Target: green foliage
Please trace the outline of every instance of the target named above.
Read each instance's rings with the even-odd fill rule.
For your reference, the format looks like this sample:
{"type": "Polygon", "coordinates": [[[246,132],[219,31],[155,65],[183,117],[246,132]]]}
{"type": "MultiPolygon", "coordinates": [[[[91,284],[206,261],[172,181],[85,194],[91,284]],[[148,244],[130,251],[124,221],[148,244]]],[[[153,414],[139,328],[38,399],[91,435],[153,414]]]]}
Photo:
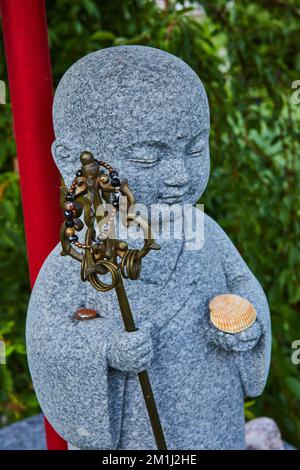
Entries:
{"type": "MultiPolygon", "coordinates": [[[[206,209],[226,230],[265,289],[271,307],[273,331],[273,351],[270,375],[265,393],[260,397],[247,403],[245,412],[247,419],[263,415],[273,417],[279,425],[285,438],[300,447],[300,419],[298,411],[300,402],[299,368],[291,363],[291,343],[300,337],[300,304],[299,195],[299,121],[300,106],[291,103],[292,82],[300,78],[300,50],[297,39],[300,33],[300,5],[298,0],[266,0],[233,2],[222,0],[195,2],[159,2],[160,7],[152,0],[129,0],[109,2],[99,0],[47,1],[48,18],[54,82],[55,86],[66,69],[80,57],[97,49],[123,44],[141,44],[161,48],[182,58],[198,73],[207,90],[211,109],[211,175],[208,187],[201,201],[205,203],[206,209]]],[[[2,308],[0,314],[0,333],[10,347],[7,367],[1,366],[0,412],[6,419],[13,420],[37,410],[24,355],[24,319],[29,289],[17,172],[13,169],[15,150],[12,137],[10,107],[1,106],[1,138],[0,161],[2,171],[0,183],[1,224],[0,263],[2,308]]],[[[1,79],[5,78],[5,70],[1,68],[1,79]]]]}
{"type": "Polygon", "coordinates": [[[33,388],[29,379],[24,340],[24,331],[25,315],[29,292],[29,285],[23,222],[22,207],[20,201],[19,179],[16,169],[15,147],[12,133],[11,112],[10,106],[2,105],[0,109],[1,115],[0,126],[1,140],[0,163],[1,167],[0,180],[0,276],[1,280],[0,289],[1,304],[0,317],[0,339],[5,340],[7,366],[0,365],[0,424],[5,424],[12,420],[18,419],[37,410],[37,404],[33,392],[33,388]]]}

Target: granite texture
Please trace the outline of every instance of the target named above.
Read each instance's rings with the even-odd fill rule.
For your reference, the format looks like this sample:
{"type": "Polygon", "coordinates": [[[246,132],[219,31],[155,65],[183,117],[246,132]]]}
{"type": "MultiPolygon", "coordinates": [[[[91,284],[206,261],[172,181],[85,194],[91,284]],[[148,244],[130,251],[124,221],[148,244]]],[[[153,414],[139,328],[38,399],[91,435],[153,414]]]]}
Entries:
{"type": "MultiPolygon", "coordinates": [[[[59,243],[43,264],[33,289],[28,310],[26,333],[29,365],[35,389],[44,414],[61,436],[74,446],[83,449],[156,449],[136,372],[147,367],[169,449],[245,449],[243,403],[245,396],[257,396],[263,392],[270,364],[271,334],[269,310],[263,290],[227,236],[215,221],[204,215],[204,243],[202,249],[190,250],[186,239],[156,239],[161,245],[161,251],[151,251],[144,260],[141,278],[136,281],[125,280],[124,284],[139,331],[125,334],[115,292],[98,293],[90,284],[80,281],[80,264],[69,257],[61,257],[59,243]],[[228,292],[247,298],[257,309],[257,321],[244,332],[235,335],[219,332],[209,321],[209,302],[214,296],[228,292]],[[75,310],[82,306],[97,309],[100,318],[85,322],[77,322],[73,317],[75,310]]],[[[53,158],[68,185],[79,166],[79,154],[86,148],[119,170],[120,176],[129,180],[137,201],[149,207],[151,203],[196,203],[205,189],[209,176],[209,106],[204,87],[195,72],[179,58],[157,49],[141,46],[122,46],[106,49],[87,55],[72,66],[62,78],[55,95],[53,116],[56,139],[52,146],[53,158]]]]}
{"type": "Polygon", "coordinates": [[[22,420],[4,428],[0,429],[0,450],[46,450],[46,441],[43,416],[41,415],[37,415],[32,417],[22,420]]]}
{"type": "Polygon", "coordinates": [[[280,431],[276,423],[273,419],[266,417],[260,417],[250,421],[246,423],[245,431],[246,441],[246,446],[248,450],[285,450],[286,447],[282,439],[280,431]]]}
{"type": "MultiPolygon", "coordinates": [[[[37,415],[20,421],[0,429],[0,450],[46,450],[46,444],[43,415],[37,415]]],[[[283,446],[283,450],[298,450],[290,444],[281,440],[280,432],[274,422],[269,418],[256,418],[246,424],[246,438],[247,450],[273,450],[278,447],[278,451],[283,446]],[[266,426],[266,420],[273,423],[266,426]]],[[[73,448],[70,444],[68,449],[72,450],[73,448]]]]}

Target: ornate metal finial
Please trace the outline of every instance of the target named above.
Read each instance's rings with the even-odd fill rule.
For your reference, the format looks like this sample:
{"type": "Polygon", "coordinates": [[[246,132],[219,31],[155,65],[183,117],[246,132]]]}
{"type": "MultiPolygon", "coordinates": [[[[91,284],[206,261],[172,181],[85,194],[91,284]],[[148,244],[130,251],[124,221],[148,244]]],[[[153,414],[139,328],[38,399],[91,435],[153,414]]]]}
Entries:
{"type": "Polygon", "coordinates": [[[120,276],[131,279],[138,279],[141,271],[142,258],[152,249],[161,249],[152,237],[151,229],[147,222],[134,214],[130,214],[130,208],[135,201],[126,179],[121,183],[117,172],[106,162],[96,160],[91,152],[84,151],[80,157],[82,167],[77,172],[69,190],[63,189],[62,203],[64,211],[65,220],[62,225],[60,235],[62,246],[62,255],[69,255],[81,263],[81,277],[83,281],[88,280],[97,290],[104,291],[114,288],[118,282],[120,276]],[[128,227],[131,222],[139,223],[144,233],[144,246],[140,249],[131,250],[126,242],[114,238],[114,229],[113,222],[116,214],[120,207],[121,196],[126,197],[122,204],[126,209],[126,213],[123,212],[122,222],[128,227]],[[84,221],[87,228],[84,244],[79,242],[76,233],[83,229],[84,225],[80,217],[84,209],[84,221]],[[99,206],[104,205],[110,203],[110,213],[106,219],[106,224],[101,223],[105,218],[105,212],[99,215],[99,206]],[[111,284],[105,284],[98,277],[107,273],[111,274],[111,284]],[[95,223],[102,228],[100,234],[96,237],[95,223]],[[78,251],[73,247],[81,248],[83,252],[78,251]],[[109,171],[104,173],[101,167],[109,171]]]}

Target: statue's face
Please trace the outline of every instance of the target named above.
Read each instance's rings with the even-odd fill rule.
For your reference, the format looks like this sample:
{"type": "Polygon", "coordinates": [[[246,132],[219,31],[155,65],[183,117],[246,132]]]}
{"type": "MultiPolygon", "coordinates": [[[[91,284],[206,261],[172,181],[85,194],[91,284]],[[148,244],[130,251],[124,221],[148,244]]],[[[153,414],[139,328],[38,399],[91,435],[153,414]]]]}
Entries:
{"type": "Polygon", "coordinates": [[[209,171],[209,130],[202,121],[198,121],[198,127],[189,125],[183,133],[174,128],[168,128],[167,132],[162,133],[161,137],[156,139],[148,138],[137,138],[128,143],[127,138],[123,144],[119,142],[113,150],[111,147],[110,156],[105,152],[109,161],[114,163],[120,174],[121,178],[127,178],[134,193],[137,201],[146,205],[160,203],[172,204],[177,203],[194,203],[198,200],[201,190],[206,184],[209,171]]]}
{"type": "Polygon", "coordinates": [[[57,90],[54,108],[54,123],[57,140],[54,146],[54,157],[66,181],[70,182],[79,164],[79,155],[84,150],[91,150],[97,159],[106,161],[118,170],[121,179],[127,179],[138,203],[147,205],[161,203],[171,204],[178,203],[196,203],[206,186],[209,174],[209,112],[206,94],[200,81],[196,75],[186,64],[176,57],[153,48],[132,46],[105,49],[89,55],[79,61],[66,73],[57,90]]]}

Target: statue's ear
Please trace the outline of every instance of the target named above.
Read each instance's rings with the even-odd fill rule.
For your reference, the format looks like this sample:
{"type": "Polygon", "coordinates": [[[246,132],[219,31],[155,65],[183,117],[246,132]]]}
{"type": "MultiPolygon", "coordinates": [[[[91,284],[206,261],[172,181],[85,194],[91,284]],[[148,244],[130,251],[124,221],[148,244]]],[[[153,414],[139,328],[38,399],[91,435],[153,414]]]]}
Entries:
{"type": "Polygon", "coordinates": [[[68,138],[57,138],[53,143],[51,149],[52,155],[55,162],[66,184],[74,178],[74,172],[77,168],[79,159],[80,152],[79,148],[74,141],[68,138]]]}
{"type": "Polygon", "coordinates": [[[60,168],[61,161],[62,162],[71,157],[72,150],[72,146],[71,144],[68,140],[59,138],[54,141],[51,147],[51,149],[52,155],[58,168],[60,168]]]}

